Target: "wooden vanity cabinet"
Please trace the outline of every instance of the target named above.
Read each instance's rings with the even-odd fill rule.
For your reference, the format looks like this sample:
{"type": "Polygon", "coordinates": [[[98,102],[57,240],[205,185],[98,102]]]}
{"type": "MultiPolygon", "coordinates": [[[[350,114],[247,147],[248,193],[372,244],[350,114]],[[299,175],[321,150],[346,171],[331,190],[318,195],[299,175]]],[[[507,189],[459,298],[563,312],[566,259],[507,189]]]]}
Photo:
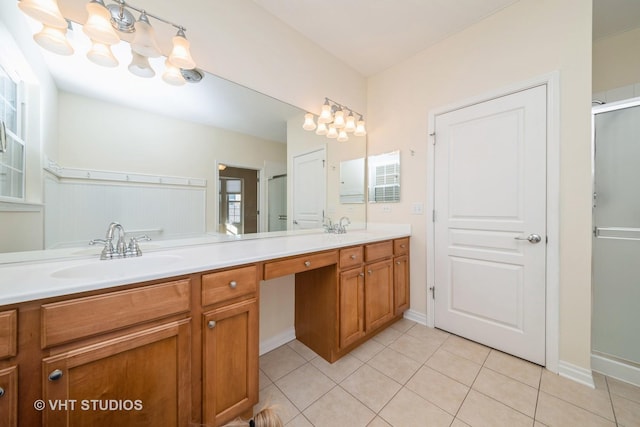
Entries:
{"type": "Polygon", "coordinates": [[[410,300],[410,283],[409,279],[410,275],[409,266],[409,238],[403,238],[394,240],[394,298],[395,313],[400,314],[409,308],[410,300]]]}
{"type": "Polygon", "coordinates": [[[0,313],[0,360],[7,360],[8,367],[3,368],[0,364],[0,427],[13,427],[17,426],[18,414],[18,368],[14,360],[17,353],[17,310],[7,310],[0,313]]]}

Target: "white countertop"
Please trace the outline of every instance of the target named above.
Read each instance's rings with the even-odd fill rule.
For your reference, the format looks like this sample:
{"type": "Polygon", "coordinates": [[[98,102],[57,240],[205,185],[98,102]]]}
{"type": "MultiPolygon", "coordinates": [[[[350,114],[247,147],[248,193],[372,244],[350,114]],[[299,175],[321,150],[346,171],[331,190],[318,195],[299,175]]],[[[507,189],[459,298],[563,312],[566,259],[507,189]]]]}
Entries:
{"type": "Polygon", "coordinates": [[[406,225],[370,226],[365,230],[352,231],[345,234],[330,234],[319,232],[288,233],[276,237],[266,236],[244,240],[200,244],[145,252],[141,257],[100,261],[97,255],[91,258],[69,259],[51,261],[14,263],[0,265],[0,306],[81,292],[103,289],[133,283],[159,279],[273,259],[396,238],[410,236],[410,227],[406,225]]]}

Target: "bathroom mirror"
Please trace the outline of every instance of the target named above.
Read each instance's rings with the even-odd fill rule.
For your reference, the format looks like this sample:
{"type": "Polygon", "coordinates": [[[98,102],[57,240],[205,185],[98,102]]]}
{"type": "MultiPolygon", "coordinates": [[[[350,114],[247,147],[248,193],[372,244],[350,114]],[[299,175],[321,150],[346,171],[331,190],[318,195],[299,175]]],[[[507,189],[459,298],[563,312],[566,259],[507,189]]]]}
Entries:
{"type": "Polygon", "coordinates": [[[368,199],[370,203],[400,202],[400,151],[394,151],[392,152],[369,156],[367,160],[368,176],[368,199]]]}
{"type": "MultiPolygon", "coordinates": [[[[272,178],[284,183],[289,170],[290,154],[287,147],[287,136],[292,128],[302,128],[304,110],[203,71],[203,81],[173,88],[160,80],[155,88],[150,81],[130,75],[122,63],[125,82],[113,80],[120,70],[103,68],[90,63],[82,53],[76,54],[85,65],[67,65],[73,58],[47,53],[32,41],[33,30],[27,27],[21,35],[10,34],[16,40],[28,40],[29,46],[18,46],[24,51],[42,56],[51,68],[58,88],[55,109],[49,108],[45,122],[57,120],[55,137],[44,136],[40,153],[29,152],[28,166],[39,165],[36,179],[27,184],[27,190],[42,191],[42,205],[28,200],[19,207],[0,201],[0,219],[5,226],[0,232],[0,252],[32,250],[21,247],[25,230],[32,230],[32,236],[43,227],[42,238],[48,250],[72,246],[80,248],[70,255],[98,254],[100,248],[87,246],[88,238],[103,238],[109,221],[120,220],[128,233],[147,234],[154,239],[146,247],[153,248],[169,230],[150,221],[150,213],[162,212],[165,217],[180,218],[174,235],[218,234],[219,165],[256,170],[260,175],[261,196],[266,198],[272,178]],[[148,196],[147,188],[168,188],[175,194],[169,203],[164,195],[148,196]],[[106,201],[107,195],[124,188],[129,191],[106,201]],[[195,221],[201,224],[193,231],[186,226],[195,221]],[[81,212],[78,216],[69,216],[61,210],[81,212]],[[173,114],[165,113],[167,104],[173,108],[173,114]],[[101,192],[88,191],[89,185],[101,192]],[[79,200],[77,194],[86,194],[79,200]]],[[[361,138],[349,144],[340,143],[306,131],[304,138],[327,148],[327,159],[335,168],[342,160],[366,156],[366,138],[361,138]]],[[[282,200],[279,209],[273,212],[261,200],[259,236],[269,236],[263,232],[286,229],[287,212],[282,212],[282,200]],[[270,215],[275,216],[277,225],[269,226],[270,215]]],[[[343,214],[337,190],[339,183],[338,174],[327,171],[327,210],[343,214]]],[[[27,20],[16,8],[6,12],[3,4],[0,27],[9,20],[27,20]]],[[[366,209],[345,209],[353,223],[366,224],[366,209]]],[[[20,254],[0,260],[21,261],[20,254]]],[[[29,65],[36,70],[41,64],[33,62],[29,65]]],[[[236,235],[218,241],[235,240],[236,235]]]]}

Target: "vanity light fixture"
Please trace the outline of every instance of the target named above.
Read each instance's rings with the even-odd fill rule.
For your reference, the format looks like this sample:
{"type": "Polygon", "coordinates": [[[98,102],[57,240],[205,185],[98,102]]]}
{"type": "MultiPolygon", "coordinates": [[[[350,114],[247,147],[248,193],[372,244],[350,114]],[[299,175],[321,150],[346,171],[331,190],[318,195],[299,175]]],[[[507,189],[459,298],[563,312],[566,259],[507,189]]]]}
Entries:
{"type": "Polygon", "coordinates": [[[351,133],[356,136],[366,136],[366,130],[363,115],[355,111],[350,108],[325,97],[325,101],[318,116],[317,125],[314,120],[314,113],[305,113],[303,129],[310,131],[315,130],[316,134],[325,136],[332,139],[336,139],[340,142],[344,142],[348,141],[348,134],[351,133]],[[356,120],[355,115],[360,117],[356,120]]]}
{"type": "MultiPolygon", "coordinates": [[[[115,67],[119,62],[111,51],[111,46],[123,40],[122,34],[134,33],[125,40],[131,40],[132,59],[128,68],[134,74],[141,77],[152,77],[156,74],[149,64],[148,58],[161,57],[162,53],[158,47],[155,32],[149,20],[151,18],[177,29],[177,34],[172,38],[173,47],[165,62],[166,68],[162,78],[171,85],[181,85],[187,82],[199,82],[203,74],[196,69],[196,64],[190,53],[190,44],[185,35],[186,28],[132,5],[124,0],[113,0],[113,4],[105,5],[105,0],[90,0],[86,6],[88,17],[83,26],[83,32],[92,40],[92,47],[86,55],[91,61],[102,66],[115,67]],[[139,12],[140,16],[137,22],[131,11],[139,12]]],[[[18,0],[18,7],[27,15],[43,23],[43,29],[34,36],[35,41],[43,48],[61,55],[69,55],[73,53],[73,48],[65,36],[69,22],[61,13],[56,0],[18,0]]]]}

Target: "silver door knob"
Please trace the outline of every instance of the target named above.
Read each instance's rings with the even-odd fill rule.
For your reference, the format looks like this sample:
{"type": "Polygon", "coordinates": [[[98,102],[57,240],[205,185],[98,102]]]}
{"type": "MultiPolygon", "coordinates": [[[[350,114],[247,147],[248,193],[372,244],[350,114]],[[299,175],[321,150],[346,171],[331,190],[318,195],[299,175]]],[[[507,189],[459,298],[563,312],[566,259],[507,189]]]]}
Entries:
{"type": "Polygon", "coordinates": [[[524,240],[528,241],[533,244],[535,244],[541,242],[542,239],[540,235],[536,234],[531,234],[525,238],[520,237],[516,237],[513,239],[518,240],[524,240]]]}

